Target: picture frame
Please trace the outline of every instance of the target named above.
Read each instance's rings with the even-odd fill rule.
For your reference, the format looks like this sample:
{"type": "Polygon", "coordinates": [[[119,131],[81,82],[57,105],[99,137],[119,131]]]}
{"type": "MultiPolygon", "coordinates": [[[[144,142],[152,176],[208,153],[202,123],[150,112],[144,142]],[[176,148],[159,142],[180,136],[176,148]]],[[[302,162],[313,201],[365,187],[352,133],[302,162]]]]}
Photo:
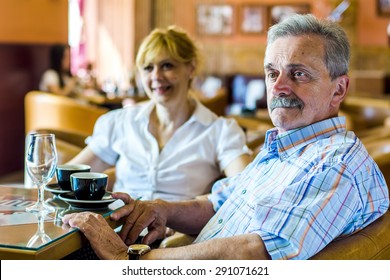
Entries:
{"type": "Polygon", "coordinates": [[[265,32],[267,28],[267,7],[263,5],[251,4],[244,4],[240,6],[239,15],[239,28],[241,33],[248,34],[261,34],[265,32]]]}
{"type": "Polygon", "coordinates": [[[225,36],[232,35],[234,31],[234,9],[232,5],[226,4],[199,4],[197,7],[196,17],[196,21],[197,31],[199,35],[208,35],[225,36]]]}
{"type": "Polygon", "coordinates": [[[383,16],[385,16],[390,17],[390,0],[377,0],[377,7],[378,15],[383,16]]]}
{"type": "Polygon", "coordinates": [[[288,4],[284,5],[276,5],[270,6],[269,10],[269,14],[270,24],[273,25],[281,21],[286,18],[295,14],[305,14],[310,13],[310,5],[308,4],[288,4]]]}

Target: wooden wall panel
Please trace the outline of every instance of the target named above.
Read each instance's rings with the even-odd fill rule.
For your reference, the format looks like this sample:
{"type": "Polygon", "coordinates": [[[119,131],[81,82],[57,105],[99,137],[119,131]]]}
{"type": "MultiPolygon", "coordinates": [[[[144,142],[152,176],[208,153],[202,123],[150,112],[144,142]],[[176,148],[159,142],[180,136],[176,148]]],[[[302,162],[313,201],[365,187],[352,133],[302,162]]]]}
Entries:
{"type": "Polygon", "coordinates": [[[0,135],[0,176],[9,173],[23,169],[24,159],[24,141],[25,137],[24,128],[24,97],[27,92],[38,87],[40,77],[43,72],[48,66],[49,45],[28,45],[0,44],[0,135]]]}
{"type": "Polygon", "coordinates": [[[0,5],[0,42],[11,43],[48,43],[57,42],[66,43],[68,39],[68,0],[1,0],[0,5]]]}

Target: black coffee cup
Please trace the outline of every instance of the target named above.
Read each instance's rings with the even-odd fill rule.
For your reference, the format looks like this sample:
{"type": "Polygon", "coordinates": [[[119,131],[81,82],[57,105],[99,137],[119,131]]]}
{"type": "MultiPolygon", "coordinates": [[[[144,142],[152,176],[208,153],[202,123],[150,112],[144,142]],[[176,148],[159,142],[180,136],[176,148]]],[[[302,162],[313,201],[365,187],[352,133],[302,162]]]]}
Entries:
{"type": "Polygon", "coordinates": [[[108,182],[108,175],[103,173],[91,172],[83,172],[79,173],[74,173],[70,176],[71,180],[71,187],[77,200],[101,200],[104,195],[106,191],[106,187],[108,182]]]}
{"type": "Polygon", "coordinates": [[[89,172],[91,168],[89,165],[81,164],[66,164],[64,165],[58,165],[56,169],[56,173],[58,184],[62,191],[63,190],[67,190],[71,191],[70,175],[79,172],[89,172]]]}

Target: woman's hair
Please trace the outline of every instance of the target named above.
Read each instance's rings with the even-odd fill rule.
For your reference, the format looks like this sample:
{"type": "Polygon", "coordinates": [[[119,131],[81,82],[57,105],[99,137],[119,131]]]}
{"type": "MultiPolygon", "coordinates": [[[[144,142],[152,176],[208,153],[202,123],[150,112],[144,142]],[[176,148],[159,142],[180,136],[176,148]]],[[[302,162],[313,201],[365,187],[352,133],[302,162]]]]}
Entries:
{"type": "Polygon", "coordinates": [[[170,26],[166,29],[156,28],[144,39],[139,48],[136,59],[136,64],[138,68],[140,68],[151,59],[152,59],[162,52],[166,52],[174,59],[183,63],[193,63],[195,66],[195,72],[199,72],[201,61],[199,51],[194,41],[189,37],[185,31],[175,26],[170,26]]]}
{"type": "Polygon", "coordinates": [[[61,89],[64,85],[63,74],[65,73],[71,76],[70,69],[63,69],[62,62],[65,50],[69,47],[67,45],[59,44],[57,45],[53,45],[50,50],[50,69],[52,69],[58,73],[60,84],[61,89]]]}
{"type": "Polygon", "coordinates": [[[337,23],[327,20],[320,20],[312,15],[308,14],[306,15],[294,15],[271,27],[268,32],[267,45],[266,53],[272,43],[279,38],[290,36],[297,36],[309,34],[314,34],[319,36],[323,39],[325,55],[324,60],[326,66],[332,79],[334,79],[340,76],[348,73],[350,54],[350,45],[346,34],[342,28],[337,23]]]}

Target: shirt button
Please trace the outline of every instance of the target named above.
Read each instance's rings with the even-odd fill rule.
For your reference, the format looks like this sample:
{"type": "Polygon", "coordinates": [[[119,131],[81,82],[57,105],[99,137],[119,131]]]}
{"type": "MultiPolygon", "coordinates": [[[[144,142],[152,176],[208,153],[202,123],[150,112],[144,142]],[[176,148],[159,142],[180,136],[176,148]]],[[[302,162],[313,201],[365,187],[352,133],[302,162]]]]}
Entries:
{"type": "Polygon", "coordinates": [[[245,188],[242,192],[242,194],[245,194],[246,193],[246,189],[245,188]]]}
{"type": "Polygon", "coordinates": [[[221,224],[222,224],[223,220],[224,219],[219,219],[218,223],[221,224]]]}

